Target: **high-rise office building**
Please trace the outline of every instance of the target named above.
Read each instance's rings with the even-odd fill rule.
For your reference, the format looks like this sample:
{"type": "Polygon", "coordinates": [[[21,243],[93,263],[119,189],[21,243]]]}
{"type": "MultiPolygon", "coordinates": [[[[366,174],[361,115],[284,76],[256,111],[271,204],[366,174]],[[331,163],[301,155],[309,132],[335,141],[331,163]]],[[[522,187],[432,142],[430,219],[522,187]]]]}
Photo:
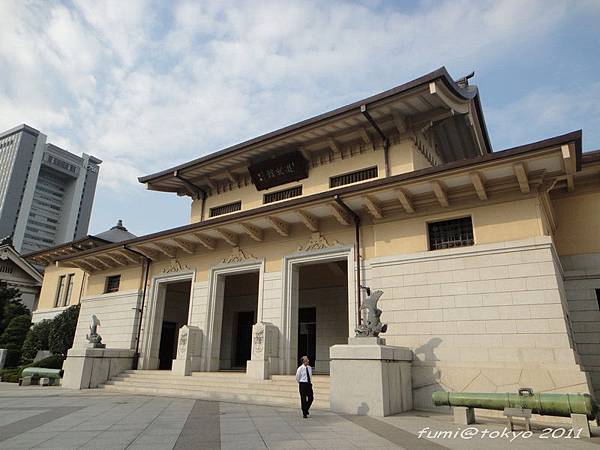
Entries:
{"type": "Polygon", "coordinates": [[[47,136],[26,125],[21,125],[0,134],[0,236],[12,236],[14,248],[24,254],[80,238],[87,235],[90,217],[101,160],[84,153],[80,157],[45,141],[47,136]]]}

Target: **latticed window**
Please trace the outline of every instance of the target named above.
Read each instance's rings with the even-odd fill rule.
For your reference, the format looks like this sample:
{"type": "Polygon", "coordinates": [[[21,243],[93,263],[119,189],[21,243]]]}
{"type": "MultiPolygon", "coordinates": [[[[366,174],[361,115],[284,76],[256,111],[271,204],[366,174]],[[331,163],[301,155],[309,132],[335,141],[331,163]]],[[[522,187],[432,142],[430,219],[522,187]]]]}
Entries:
{"type": "Polygon", "coordinates": [[[215,207],[210,209],[210,217],[213,217],[225,214],[234,212],[242,210],[241,209],[241,201],[233,203],[215,207]]]}
{"type": "Polygon", "coordinates": [[[264,196],[264,204],[270,203],[287,199],[303,195],[302,194],[302,186],[297,186],[288,189],[266,194],[264,196]]]}
{"type": "Polygon", "coordinates": [[[121,276],[119,275],[113,275],[115,276],[110,276],[106,278],[106,284],[105,293],[109,293],[116,292],[119,290],[120,280],[121,276]]]}
{"type": "Polygon", "coordinates": [[[378,170],[376,166],[369,168],[360,170],[333,177],[330,178],[330,188],[333,188],[354,183],[366,180],[368,179],[377,178],[378,174],[378,170]]]}
{"type": "Polygon", "coordinates": [[[428,229],[430,250],[435,250],[474,245],[473,229],[471,217],[436,222],[428,224],[428,229]]]}

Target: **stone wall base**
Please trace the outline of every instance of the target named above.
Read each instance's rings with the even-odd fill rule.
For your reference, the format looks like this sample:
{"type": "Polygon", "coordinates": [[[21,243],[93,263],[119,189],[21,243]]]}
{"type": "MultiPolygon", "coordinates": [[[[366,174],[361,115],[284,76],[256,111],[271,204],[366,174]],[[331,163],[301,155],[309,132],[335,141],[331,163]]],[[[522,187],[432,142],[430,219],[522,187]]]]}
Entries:
{"type": "Polygon", "coordinates": [[[96,388],[118,374],[133,367],[134,351],[126,349],[119,349],[73,348],[68,351],[66,359],[63,366],[64,372],[62,383],[63,388],[80,389],[96,388]]]}
{"type": "Polygon", "coordinates": [[[330,352],[331,371],[330,376],[331,383],[330,394],[331,410],[339,413],[365,415],[381,417],[398,413],[412,409],[411,363],[412,359],[412,352],[405,348],[382,345],[374,343],[364,345],[356,344],[357,339],[350,338],[351,345],[336,345],[331,347],[330,352]]]}

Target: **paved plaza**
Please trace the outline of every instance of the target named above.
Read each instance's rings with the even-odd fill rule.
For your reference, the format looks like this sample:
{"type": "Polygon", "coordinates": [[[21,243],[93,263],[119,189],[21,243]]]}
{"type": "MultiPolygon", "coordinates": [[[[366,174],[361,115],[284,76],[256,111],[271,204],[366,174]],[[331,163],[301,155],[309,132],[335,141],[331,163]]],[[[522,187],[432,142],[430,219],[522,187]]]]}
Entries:
{"type": "MultiPolygon", "coordinates": [[[[461,449],[501,448],[578,449],[599,449],[600,437],[585,439],[552,437],[550,432],[544,439],[541,425],[536,426],[531,437],[508,435],[501,421],[489,420],[472,427],[453,425],[451,415],[420,412],[415,412],[379,419],[361,416],[344,416],[321,410],[314,410],[309,419],[303,419],[299,411],[294,409],[164,397],[139,396],[108,393],[96,390],[71,391],[56,387],[18,387],[14,384],[0,383],[0,449],[164,449],[329,449],[461,449]]],[[[600,429],[594,428],[594,432],[600,436],[600,429]]]]}

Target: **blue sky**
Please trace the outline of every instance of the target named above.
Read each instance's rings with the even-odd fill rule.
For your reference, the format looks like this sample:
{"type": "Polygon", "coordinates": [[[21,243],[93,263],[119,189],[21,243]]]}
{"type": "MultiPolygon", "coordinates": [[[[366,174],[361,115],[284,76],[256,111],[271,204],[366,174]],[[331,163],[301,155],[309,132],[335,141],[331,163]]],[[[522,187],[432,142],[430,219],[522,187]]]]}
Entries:
{"type": "Polygon", "coordinates": [[[474,70],[493,147],[498,150],[583,128],[585,150],[600,149],[600,30],[600,1],[504,0],[472,2],[458,0],[329,2],[205,1],[69,1],[61,2],[1,0],[0,13],[0,131],[24,122],[47,134],[49,141],[76,153],[88,152],[103,160],[89,232],[97,234],[122,219],[131,232],[139,235],[188,223],[190,199],[145,190],[136,178],[178,164],[389,88],[445,65],[456,79],[474,70]]]}

